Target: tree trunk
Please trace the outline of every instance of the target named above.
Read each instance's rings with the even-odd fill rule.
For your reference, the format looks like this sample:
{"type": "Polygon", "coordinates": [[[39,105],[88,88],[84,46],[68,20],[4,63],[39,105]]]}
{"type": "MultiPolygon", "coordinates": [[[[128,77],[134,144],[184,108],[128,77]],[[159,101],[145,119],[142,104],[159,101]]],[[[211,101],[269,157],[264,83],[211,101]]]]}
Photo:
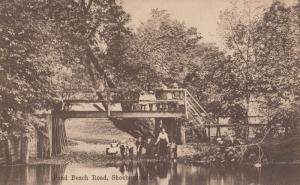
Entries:
{"type": "Polygon", "coordinates": [[[245,138],[248,138],[249,136],[249,119],[250,103],[250,94],[247,93],[246,98],[246,111],[245,120],[245,124],[246,126],[244,131],[245,133],[245,138]]]}
{"type": "Polygon", "coordinates": [[[28,143],[28,138],[24,137],[25,138],[21,138],[21,163],[24,164],[28,164],[29,160],[29,156],[28,143]]]}

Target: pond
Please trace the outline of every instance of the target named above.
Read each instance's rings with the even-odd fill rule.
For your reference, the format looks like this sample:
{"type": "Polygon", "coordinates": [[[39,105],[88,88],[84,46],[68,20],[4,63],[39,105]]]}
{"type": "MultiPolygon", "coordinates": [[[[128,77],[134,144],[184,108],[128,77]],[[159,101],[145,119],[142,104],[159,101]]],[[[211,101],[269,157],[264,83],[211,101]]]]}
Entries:
{"type": "Polygon", "coordinates": [[[252,167],[225,168],[219,167],[220,168],[194,165],[190,165],[178,163],[156,162],[125,162],[123,163],[108,164],[104,166],[72,165],[40,165],[30,166],[0,167],[0,185],[98,185],[138,185],[136,184],[145,185],[297,185],[300,181],[300,165],[281,165],[263,166],[261,169],[252,167]]]}

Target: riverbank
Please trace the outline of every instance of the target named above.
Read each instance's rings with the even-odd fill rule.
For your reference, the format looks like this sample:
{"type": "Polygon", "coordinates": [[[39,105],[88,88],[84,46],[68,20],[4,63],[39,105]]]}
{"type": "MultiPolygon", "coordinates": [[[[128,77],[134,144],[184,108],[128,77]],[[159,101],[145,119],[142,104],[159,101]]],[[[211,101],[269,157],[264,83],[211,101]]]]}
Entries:
{"type": "MultiPolygon", "coordinates": [[[[50,159],[41,160],[37,159],[31,159],[29,162],[30,165],[47,164],[85,164],[102,166],[111,163],[117,163],[125,161],[132,161],[127,159],[123,160],[119,154],[114,160],[111,156],[106,155],[106,149],[113,140],[124,141],[133,137],[129,134],[118,129],[109,120],[89,119],[76,119],[67,121],[66,124],[67,135],[69,139],[68,144],[63,153],[50,159]]],[[[229,159],[223,150],[221,152],[221,148],[211,144],[195,144],[178,145],[177,152],[177,162],[192,164],[213,165],[252,165],[256,163],[271,164],[300,164],[300,161],[296,160],[290,161],[257,161],[255,152],[253,155],[254,158],[251,162],[247,161],[242,164],[238,161],[240,156],[234,156],[238,151],[225,151],[228,153],[232,153],[229,159]]],[[[141,161],[158,161],[155,159],[141,159],[141,161]]]]}
{"type": "MultiPolygon", "coordinates": [[[[255,166],[255,164],[247,162],[241,163],[225,163],[227,164],[216,163],[206,160],[199,160],[195,159],[193,155],[187,156],[181,156],[176,159],[160,159],[162,160],[155,159],[143,158],[139,160],[135,159],[131,160],[132,159],[123,159],[119,156],[113,158],[109,156],[104,153],[92,152],[83,152],[85,151],[77,152],[71,151],[70,149],[66,149],[63,154],[57,156],[50,159],[45,159],[41,160],[37,159],[30,160],[28,165],[37,165],[44,164],[51,165],[70,164],[75,165],[102,166],[106,166],[109,164],[120,164],[126,162],[155,162],[159,161],[168,162],[174,162],[187,164],[192,165],[216,166],[222,166],[230,164],[236,166],[255,166]]],[[[286,164],[295,165],[300,165],[300,161],[282,162],[277,162],[271,161],[273,162],[265,162],[261,165],[288,165],[286,164]]]]}
{"type": "MultiPolygon", "coordinates": [[[[73,140],[71,145],[66,147],[63,153],[58,156],[53,157],[50,159],[31,159],[29,162],[30,165],[47,164],[91,164],[102,165],[113,162],[113,163],[125,161],[162,161],[154,158],[148,159],[150,158],[143,158],[139,160],[135,159],[127,159],[129,158],[122,159],[120,155],[117,155],[114,159],[111,155],[106,155],[106,149],[108,145],[104,143],[87,143],[82,141],[78,142],[73,140]]],[[[178,158],[175,160],[163,159],[163,161],[177,161],[184,162],[191,161],[192,157],[195,153],[195,148],[191,145],[186,145],[184,146],[178,146],[178,158]]]]}

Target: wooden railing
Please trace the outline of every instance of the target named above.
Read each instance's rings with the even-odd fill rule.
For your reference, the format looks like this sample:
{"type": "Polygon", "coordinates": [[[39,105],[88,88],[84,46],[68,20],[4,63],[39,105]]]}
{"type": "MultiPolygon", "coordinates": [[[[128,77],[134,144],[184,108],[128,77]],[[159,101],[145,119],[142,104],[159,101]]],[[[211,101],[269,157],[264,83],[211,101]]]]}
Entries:
{"type": "Polygon", "coordinates": [[[132,92],[133,94],[128,95],[126,91],[122,91],[122,89],[109,89],[101,94],[103,100],[91,99],[68,99],[63,101],[62,110],[57,112],[66,116],[64,117],[89,117],[87,116],[96,117],[124,117],[129,118],[131,115],[133,118],[140,117],[153,117],[157,118],[162,117],[184,117],[186,114],[185,106],[186,104],[184,96],[185,92],[185,89],[160,89],[155,91],[150,94],[139,95],[138,93],[132,92]],[[92,109],[86,109],[86,111],[77,109],[78,110],[72,110],[73,105],[77,104],[91,104],[95,107],[92,109]]]}
{"type": "Polygon", "coordinates": [[[199,126],[208,128],[219,127],[232,127],[236,125],[226,124],[222,125],[211,115],[207,112],[204,108],[196,99],[187,89],[161,89],[153,90],[152,99],[149,100],[139,99],[139,96],[134,97],[128,97],[113,99],[114,95],[118,96],[122,93],[124,93],[124,89],[109,89],[103,93],[105,99],[103,100],[70,99],[63,102],[66,104],[89,103],[94,104],[97,110],[91,111],[79,111],[73,112],[69,110],[66,111],[68,115],[67,117],[82,117],[86,114],[88,118],[88,116],[95,117],[100,116],[115,117],[124,117],[129,118],[130,116],[137,117],[160,117],[158,116],[167,117],[184,117],[187,119],[192,121],[199,126]],[[141,109],[141,104],[145,104],[149,107],[147,109],[141,109]],[[102,110],[98,107],[99,103],[107,106],[101,106],[105,109],[102,110]],[[116,110],[115,107],[118,103],[122,110],[116,110]],[[152,109],[149,108],[152,106],[152,109]]]}
{"type": "Polygon", "coordinates": [[[185,90],[186,96],[185,100],[187,105],[186,104],[187,114],[187,118],[190,114],[191,119],[199,126],[202,127],[204,127],[208,125],[214,125],[218,124],[216,120],[208,113],[206,111],[200,104],[192,95],[188,90],[185,90]]]}

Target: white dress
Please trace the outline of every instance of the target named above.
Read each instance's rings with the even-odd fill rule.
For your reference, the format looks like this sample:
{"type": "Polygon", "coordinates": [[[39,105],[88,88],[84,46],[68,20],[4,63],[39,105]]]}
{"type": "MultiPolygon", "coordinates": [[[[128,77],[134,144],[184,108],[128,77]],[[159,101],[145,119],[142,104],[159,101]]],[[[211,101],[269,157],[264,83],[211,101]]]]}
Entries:
{"type": "Polygon", "coordinates": [[[118,152],[118,148],[119,150],[118,145],[118,143],[111,143],[110,146],[109,150],[108,148],[108,153],[113,154],[119,153],[118,152]]]}

